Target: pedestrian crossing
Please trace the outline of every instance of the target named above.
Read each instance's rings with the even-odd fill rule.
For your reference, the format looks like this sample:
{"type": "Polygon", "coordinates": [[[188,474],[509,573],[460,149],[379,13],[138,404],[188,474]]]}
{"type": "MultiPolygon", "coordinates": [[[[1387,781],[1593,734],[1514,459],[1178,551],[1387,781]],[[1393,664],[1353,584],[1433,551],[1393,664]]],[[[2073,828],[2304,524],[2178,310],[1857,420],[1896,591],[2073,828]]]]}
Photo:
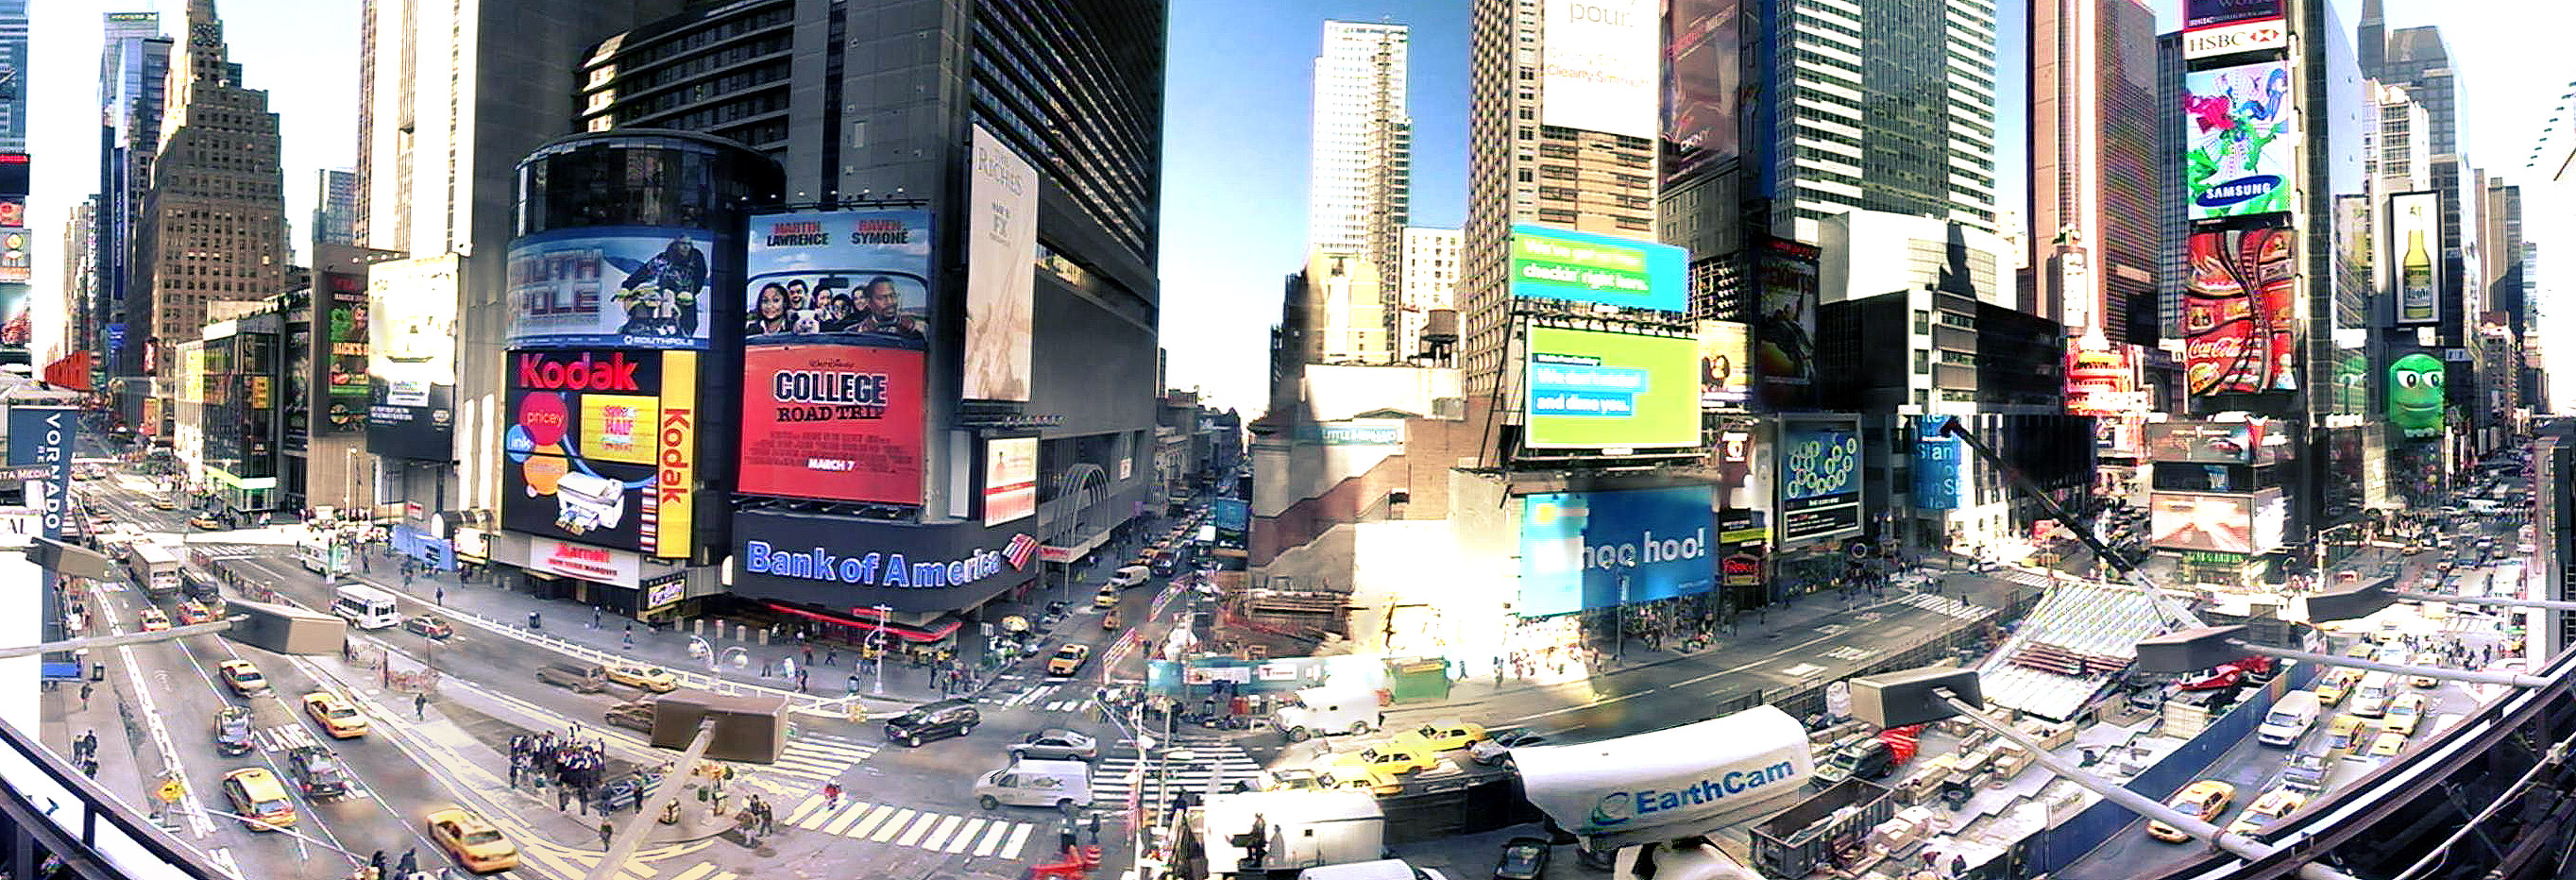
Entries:
{"type": "Polygon", "coordinates": [[[873,755],[882,746],[825,734],[805,733],[789,741],[778,760],[759,772],[788,778],[783,781],[810,787],[817,787],[842,775],[846,770],[873,755]]]}
{"type": "Polygon", "coordinates": [[[1822,656],[1829,659],[1848,661],[1857,661],[1866,659],[1878,653],[1875,649],[1864,648],[1855,646],[1840,646],[1824,652],[1822,656]]]}
{"type": "Polygon", "coordinates": [[[987,694],[980,699],[987,704],[1008,707],[1025,707],[1041,711],[1064,712],[1083,711],[1090,701],[1089,692],[1082,686],[1068,682],[1059,682],[1038,685],[1014,694],[987,694]]]}
{"type": "MultiPolygon", "coordinates": [[[[1182,734],[1165,756],[1184,751],[1191,755],[1188,761],[1173,760],[1162,768],[1162,784],[1170,791],[1221,792],[1240,782],[1258,785],[1264,767],[1233,741],[1213,736],[1182,734]]],[[[1118,756],[1104,758],[1094,770],[1092,790],[1097,803],[1123,802],[1139,783],[1149,793],[1156,791],[1156,765],[1131,747],[1118,756]],[[1145,770],[1131,782],[1131,772],[1141,764],[1145,770]]]]}
{"type": "Polygon", "coordinates": [[[820,795],[811,796],[780,819],[780,824],[862,841],[947,854],[1018,859],[1038,823],[983,816],[962,815],[851,800],[830,804],[820,795]]]}
{"type": "Polygon", "coordinates": [[[1905,597],[1902,601],[1907,604],[1959,619],[1975,619],[1988,613],[1983,607],[1945,595],[1915,593],[1905,597]]]}

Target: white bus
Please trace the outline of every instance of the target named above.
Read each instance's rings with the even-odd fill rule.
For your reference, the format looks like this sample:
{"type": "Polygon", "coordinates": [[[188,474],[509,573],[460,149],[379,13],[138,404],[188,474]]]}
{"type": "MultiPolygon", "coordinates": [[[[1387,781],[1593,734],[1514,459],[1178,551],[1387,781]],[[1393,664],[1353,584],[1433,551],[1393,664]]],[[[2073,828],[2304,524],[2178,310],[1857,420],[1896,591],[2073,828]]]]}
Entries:
{"type": "Polygon", "coordinates": [[[313,535],[308,535],[298,539],[296,558],[303,567],[315,573],[330,576],[346,573],[351,567],[350,552],[342,542],[332,537],[313,535]]]}
{"type": "Polygon", "coordinates": [[[389,593],[372,587],[352,584],[337,588],[331,612],[349,621],[351,625],[363,630],[383,629],[396,626],[401,622],[396,597],[389,593]]]}

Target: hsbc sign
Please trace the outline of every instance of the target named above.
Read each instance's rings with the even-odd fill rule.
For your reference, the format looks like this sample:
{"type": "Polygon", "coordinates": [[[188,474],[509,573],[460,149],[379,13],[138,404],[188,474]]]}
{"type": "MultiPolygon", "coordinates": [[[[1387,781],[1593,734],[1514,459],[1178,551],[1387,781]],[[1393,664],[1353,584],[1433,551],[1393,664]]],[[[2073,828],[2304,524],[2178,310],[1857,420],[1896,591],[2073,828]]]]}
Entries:
{"type": "Polygon", "coordinates": [[[2183,53],[2186,60],[2263,50],[2280,50],[2288,47],[2286,20],[2275,18],[2213,27],[2185,32],[2182,37],[2183,53]]]}

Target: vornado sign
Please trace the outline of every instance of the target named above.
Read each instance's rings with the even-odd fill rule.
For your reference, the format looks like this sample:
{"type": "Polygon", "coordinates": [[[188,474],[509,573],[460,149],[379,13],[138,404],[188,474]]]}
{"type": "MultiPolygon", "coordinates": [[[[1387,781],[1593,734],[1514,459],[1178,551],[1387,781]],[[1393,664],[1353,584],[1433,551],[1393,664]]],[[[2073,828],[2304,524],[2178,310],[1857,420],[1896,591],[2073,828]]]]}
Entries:
{"type": "Polygon", "coordinates": [[[1579,745],[1522,747],[1512,752],[1530,801],[1566,830],[1594,838],[1593,844],[1611,846],[1701,834],[1774,811],[1801,796],[1814,765],[1804,728],[1783,710],[1767,705],[1715,719],[1648,733],[1579,745]]]}
{"type": "Polygon", "coordinates": [[[2254,51],[2284,49],[2288,46],[2286,21],[2277,18],[2227,25],[2186,32],[2181,36],[2184,55],[2188,60],[2254,51]]]}

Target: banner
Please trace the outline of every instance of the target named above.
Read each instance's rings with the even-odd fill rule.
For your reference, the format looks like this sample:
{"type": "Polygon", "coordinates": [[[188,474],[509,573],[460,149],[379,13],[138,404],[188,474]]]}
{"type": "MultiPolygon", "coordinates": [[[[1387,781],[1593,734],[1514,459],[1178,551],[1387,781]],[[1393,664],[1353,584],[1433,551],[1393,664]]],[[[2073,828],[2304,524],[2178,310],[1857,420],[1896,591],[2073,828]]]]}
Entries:
{"type": "Polygon", "coordinates": [[[1686,250],[1675,246],[1527,225],[1514,225],[1511,240],[1511,287],[1514,298],[1558,300],[1674,312],[1688,311],[1686,250]]]}
{"type": "Polygon", "coordinates": [[[801,211],[753,217],[753,239],[747,250],[744,337],[746,345],[838,344],[927,350],[932,323],[930,294],[933,213],[924,209],[801,211]]]}
{"type": "Polygon", "coordinates": [[[2284,227],[2190,234],[2188,244],[2190,276],[2182,308],[2186,389],[2194,397],[2297,390],[2298,327],[2294,231],[2284,227]]]}
{"type": "Polygon", "coordinates": [[[1750,341],[1746,325],[1733,321],[1698,321],[1701,374],[1700,403],[1705,408],[1741,408],[1750,398],[1750,341]]]}
{"type": "Polygon", "coordinates": [[[1754,370],[1764,405],[1774,410],[1795,410],[1809,407],[1814,395],[1814,339],[1819,301],[1820,248],[1793,240],[1762,238],[1754,254],[1754,278],[1757,312],[1753,328],[1754,370]]]}
{"type": "Polygon", "coordinates": [[[1783,547],[1858,535],[1861,527],[1859,471],[1862,453],[1857,421],[1846,418],[1835,419],[1783,418],[1780,424],[1780,541],[1783,547]]]}
{"type": "Polygon", "coordinates": [[[1712,496],[1708,486],[1573,493],[1545,493],[1523,496],[1520,535],[1521,572],[1517,616],[1524,619],[1702,593],[1713,587],[1712,496]]]}
{"type": "Polygon", "coordinates": [[[1942,433],[1945,424],[1952,416],[1925,416],[1919,423],[1913,463],[1913,507],[1922,510],[1955,510],[1961,505],[1962,485],[1962,468],[1966,450],[1962,441],[1942,433]]]}
{"type": "Polygon", "coordinates": [[[370,400],[367,419],[369,452],[380,456],[441,462],[452,461],[458,259],[454,254],[373,264],[369,268],[367,291],[369,312],[358,315],[356,321],[369,338],[367,357],[370,400]]]}
{"type": "Polygon", "coordinates": [[[1024,401],[1029,400],[1039,180],[1035,169],[980,125],[971,126],[972,144],[969,191],[972,210],[965,236],[968,242],[962,396],[969,399],[1024,401]]]}
{"type": "Polygon", "coordinates": [[[914,350],[839,345],[757,346],[746,348],[741,455],[736,484],[744,493],[823,500],[918,505],[922,499],[923,353],[914,350]]]}
{"type": "Polygon", "coordinates": [[[46,467],[46,476],[26,482],[28,505],[38,510],[40,537],[61,540],[64,521],[69,512],[72,463],[78,431],[78,412],[75,408],[16,405],[8,407],[7,463],[12,466],[29,465],[46,467]]]}
{"type": "Polygon", "coordinates": [[[319,414],[314,422],[317,433],[364,430],[370,404],[369,363],[369,309],[365,275],[324,269],[320,274],[328,294],[317,294],[313,306],[319,313],[316,323],[322,335],[324,399],[316,403],[319,414]]]}
{"type": "Polygon", "coordinates": [[[1659,6],[1654,0],[1544,0],[1542,29],[1541,124],[1652,140],[1658,137],[1661,22],[1659,6]]]}
{"type": "Polygon", "coordinates": [[[2192,221],[2290,212],[2294,206],[2292,179],[2296,143],[2290,67],[2286,60],[2271,60],[2244,65],[2185,73],[2181,112],[2185,115],[2185,180],[2188,217],[2192,221]]]}
{"type": "Polygon", "coordinates": [[[511,242],[508,268],[509,322],[505,335],[510,348],[565,347],[661,348],[702,350],[709,348],[713,319],[701,298],[711,295],[709,259],[705,249],[714,246],[714,235],[706,230],[641,227],[591,227],[553,231],[522,237],[511,242]]]}
{"type": "Polygon", "coordinates": [[[2213,422],[2177,420],[2146,425],[2146,439],[2150,460],[2161,462],[2226,464],[2256,464],[2261,440],[2255,423],[2241,421],[2213,422]]]}
{"type": "Polygon", "coordinates": [[[2150,524],[2151,544],[2157,548],[2251,554],[2257,549],[2253,542],[2254,496],[2158,492],[2151,497],[2150,524]]]}
{"type": "Polygon", "coordinates": [[[508,530],[674,559],[691,555],[694,494],[696,352],[681,351],[576,349],[509,352],[506,375],[507,425],[502,438],[504,457],[501,519],[508,530]]]}
{"type": "Polygon", "coordinates": [[[2283,17],[2282,0],[2186,0],[2184,26],[2186,31],[2232,24],[2257,19],[2283,17]]]}
{"type": "Polygon", "coordinates": [[[1582,448],[1604,449],[1694,447],[1699,445],[1699,385],[1696,381],[1698,344],[1695,339],[1647,336],[1540,326],[1528,327],[1527,413],[1523,445],[1535,449],[1582,448]]]}
{"type": "Polygon", "coordinates": [[[1662,131],[1664,141],[1663,180],[1672,181],[1696,168],[1740,154],[1739,118],[1744,80],[1740,33],[1742,25],[1741,0],[1669,0],[1665,3],[1664,52],[1664,92],[1662,131]]]}
{"type": "Polygon", "coordinates": [[[1038,465],[1040,442],[1038,438],[1005,438],[986,441],[983,493],[985,525],[991,526],[1033,515],[1037,500],[1038,465]]]}
{"type": "Polygon", "coordinates": [[[2146,394],[2140,388],[2138,347],[2128,345],[2106,345],[2095,347],[2080,340],[2068,346],[2066,374],[2067,380],[2066,410],[2069,415],[2105,417],[2139,413],[2147,410],[2146,394]]]}
{"type": "Polygon", "coordinates": [[[2439,222],[2440,194],[2437,190],[2394,194],[2390,199],[2387,261],[2395,287],[2393,323],[2399,326],[2437,326],[2441,323],[2443,299],[2437,259],[2445,252],[2439,222]]]}

